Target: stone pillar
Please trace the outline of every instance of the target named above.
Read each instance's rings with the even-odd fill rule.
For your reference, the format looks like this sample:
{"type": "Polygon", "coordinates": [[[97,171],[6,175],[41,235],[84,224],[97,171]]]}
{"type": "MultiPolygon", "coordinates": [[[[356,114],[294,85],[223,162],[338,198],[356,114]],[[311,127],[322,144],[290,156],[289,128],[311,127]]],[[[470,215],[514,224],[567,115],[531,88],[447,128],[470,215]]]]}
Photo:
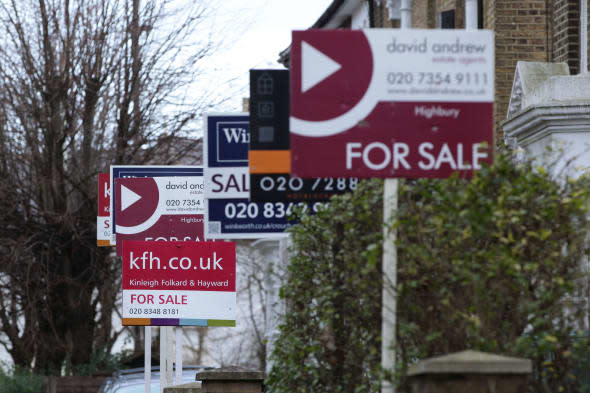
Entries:
{"type": "Polygon", "coordinates": [[[164,388],[163,391],[165,393],[201,393],[201,384],[198,382],[191,382],[193,383],[182,384],[164,388]]]}
{"type": "Polygon", "coordinates": [[[259,371],[245,371],[233,369],[223,369],[219,369],[197,373],[196,379],[201,381],[201,393],[262,393],[263,389],[264,373],[259,371]]]}
{"type": "Polygon", "coordinates": [[[454,354],[428,359],[410,367],[408,374],[412,393],[521,393],[526,391],[528,379],[532,372],[532,364],[531,360],[496,355],[473,351],[465,351],[454,354]]]}
{"type": "MultiPolygon", "coordinates": [[[[509,111],[503,125],[505,140],[507,145],[521,152],[525,157],[535,159],[536,163],[547,167],[558,179],[575,178],[590,172],[590,74],[571,76],[567,63],[544,63],[518,62],[515,74],[509,111]]],[[[590,310],[590,296],[583,296],[573,300],[587,305],[585,309],[590,310]]],[[[582,327],[586,330],[590,328],[590,316],[587,312],[582,327]]],[[[590,290],[588,282],[581,282],[585,294],[590,290]]],[[[590,269],[589,261],[583,260],[584,269],[590,269]]]]}

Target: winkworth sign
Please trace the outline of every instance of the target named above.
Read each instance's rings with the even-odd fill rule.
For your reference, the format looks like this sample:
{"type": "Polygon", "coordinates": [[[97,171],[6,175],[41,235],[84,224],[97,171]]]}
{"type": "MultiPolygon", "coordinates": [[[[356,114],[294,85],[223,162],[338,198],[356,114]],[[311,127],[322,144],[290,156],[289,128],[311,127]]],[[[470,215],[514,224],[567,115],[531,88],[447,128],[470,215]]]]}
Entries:
{"type": "Polygon", "coordinates": [[[219,113],[205,115],[204,154],[204,180],[206,207],[205,239],[250,239],[276,237],[284,237],[283,231],[291,225],[287,218],[292,207],[286,202],[253,202],[249,200],[250,192],[250,180],[248,164],[248,153],[250,137],[248,113],[225,114],[219,113]]]}

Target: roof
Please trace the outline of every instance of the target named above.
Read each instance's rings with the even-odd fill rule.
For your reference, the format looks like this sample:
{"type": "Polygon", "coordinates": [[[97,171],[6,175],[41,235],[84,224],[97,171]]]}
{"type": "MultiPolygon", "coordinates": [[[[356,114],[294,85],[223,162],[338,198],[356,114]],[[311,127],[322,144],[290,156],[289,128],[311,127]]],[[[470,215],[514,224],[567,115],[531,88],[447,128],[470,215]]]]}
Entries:
{"type": "Polygon", "coordinates": [[[333,0],[332,2],[324,12],[312,26],[311,28],[323,28],[335,15],[338,10],[347,0],[333,0]]]}
{"type": "MultiPolygon", "coordinates": [[[[340,8],[348,0],[333,0],[331,4],[328,7],[318,19],[310,28],[316,29],[323,28],[326,24],[330,22],[336,14],[340,8]]],[[[287,68],[289,67],[290,54],[291,46],[288,47],[279,53],[279,57],[278,62],[282,64],[287,68]]]]}

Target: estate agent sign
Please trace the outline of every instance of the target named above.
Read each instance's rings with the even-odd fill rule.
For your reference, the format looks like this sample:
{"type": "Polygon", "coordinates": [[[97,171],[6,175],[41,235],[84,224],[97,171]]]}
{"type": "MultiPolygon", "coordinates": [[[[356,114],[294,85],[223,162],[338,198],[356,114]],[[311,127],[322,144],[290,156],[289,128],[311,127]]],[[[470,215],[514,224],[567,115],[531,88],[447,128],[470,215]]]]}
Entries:
{"type": "Polygon", "coordinates": [[[484,163],[492,162],[493,131],[494,57],[493,33],[489,31],[368,29],[364,30],[310,30],[293,32],[291,56],[291,105],[290,118],[292,174],[303,177],[373,177],[444,178],[455,172],[468,177],[484,163]]]}
{"type": "Polygon", "coordinates": [[[227,242],[164,242],[124,241],[123,246],[122,285],[123,293],[123,325],[182,326],[235,326],[236,310],[236,286],[235,243],[227,242]]]}

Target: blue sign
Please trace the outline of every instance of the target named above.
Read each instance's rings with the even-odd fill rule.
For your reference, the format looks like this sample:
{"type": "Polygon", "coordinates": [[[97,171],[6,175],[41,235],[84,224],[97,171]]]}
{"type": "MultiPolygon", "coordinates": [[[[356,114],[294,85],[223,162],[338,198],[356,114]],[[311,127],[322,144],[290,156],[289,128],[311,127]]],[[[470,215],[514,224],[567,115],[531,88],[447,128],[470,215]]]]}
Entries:
{"type": "MultiPolygon", "coordinates": [[[[141,166],[137,165],[112,165],[110,168],[110,189],[114,190],[115,179],[120,178],[156,177],[187,176],[203,176],[203,168],[196,166],[165,166],[145,165],[141,166]]],[[[115,214],[116,208],[115,204],[114,191],[111,198],[111,205],[110,214],[112,235],[111,244],[115,245],[116,239],[115,241],[116,218],[115,214]]]]}
{"type": "Polygon", "coordinates": [[[207,146],[205,154],[205,165],[210,168],[223,167],[248,167],[248,154],[250,138],[249,125],[249,118],[247,114],[229,115],[231,114],[223,114],[221,115],[210,115],[206,116],[206,133],[207,146]]]}
{"type": "Polygon", "coordinates": [[[286,208],[282,205],[276,212],[269,210],[269,206],[275,204],[271,203],[250,202],[246,199],[212,199],[208,201],[208,213],[205,232],[212,238],[226,234],[230,234],[236,238],[263,237],[262,234],[281,233],[290,225],[286,219],[286,208]]]}
{"type": "MultiPolygon", "coordinates": [[[[210,239],[242,239],[275,238],[286,236],[285,229],[294,224],[288,217],[296,204],[292,202],[251,202],[248,197],[249,193],[248,154],[250,135],[248,114],[215,114],[205,116],[205,124],[206,128],[204,142],[206,216],[205,221],[205,238],[210,239]],[[247,185],[243,179],[248,180],[247,185]]],[[[316,205],[311,204],[305,208],[317,209],[316,205]]]]}

